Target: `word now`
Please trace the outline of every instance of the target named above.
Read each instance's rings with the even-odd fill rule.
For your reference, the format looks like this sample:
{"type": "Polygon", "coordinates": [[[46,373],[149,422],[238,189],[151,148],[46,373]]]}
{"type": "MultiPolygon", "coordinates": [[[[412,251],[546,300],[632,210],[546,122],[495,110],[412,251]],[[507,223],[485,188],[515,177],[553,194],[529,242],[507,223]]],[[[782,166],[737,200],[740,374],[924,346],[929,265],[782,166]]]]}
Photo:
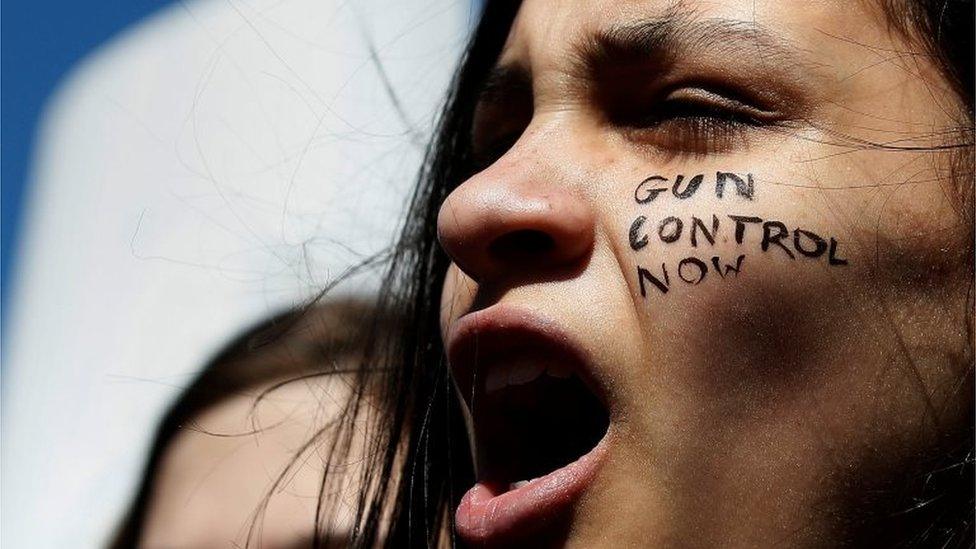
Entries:
{"type": "MultiPolygon", "coordinates": [[[[675,178],[673,183],[669,183],[668,178],[658,175],[653,175],[643,180],[636,188],[634,192],[634,199],[639,204],[646,204],[652,202],[660,195],[670,190],[677,199],[688,199],[695,195],[704,182],[704,174],[698,174],[685,181],[685,176],[679,174],[675,178]]],[[[719,198],[723,198],[727,185],[731,184],[734,188],[736,193],[746,199],[753,200],[755,187],[752,174],[748,173],[743,176],[728,172],[716,172],[714,183],[715,195],[719,198]]]]}
{"type": "MultiPolygon", "coordinates": [[[[696,257],[688,257],[681,260],[675,269],[677,277],[687,284],[697,285],[705,279],[709,271],[709,264],[696,257]]],[[[662,263],[660,277],[640,265],[636,266],[641,296],[647,298],[647,283],[651,284],[662,293],[667,293],[671,285],[670,273],[666,264],[662,263]]],[[[741,269],[745,255],[739,255],[733,266],[720,261],[720,257],[716,256],[711,258],[711,265],[714,271],[723,279],[731,274],[737,277],[741,269]]]]}
{"type": "MultiPolygon", "coordinates": [[[[847,265],[847,260],[840,258],[837,251],[838,241],[831,236],[828,241],[816,233],[796,227],[791,232],[784,223],[774,220],[766,220],[753,216],[727,215],[733,224],[734,237],[736,244],[742,245],[748,225],[756,225],[762,229],[761,251],[766,252],[774,247],[782,250],[792,260],[796,259],[796,254],[812,258],[818,258],[826,254],[829,265],[847,265]]],[[[672,244],[680,240],[685,232],[686,225],[691,227],[687,232],[692,247],[698,247],[699,243],[707,241],[709,245],[714,245],[720,229],[720,218],[713,214],[708,226],[702,219],[693,216],[687,225],[681,218],[672,216],[666,217],[658,223],[655,234],[662,243],[672,244]]],[[[647,220],[646,216],[638,216],[633,222],[629,231],[629,246],[636,252],[649,245],[650,238],[645,227],[647,220]]]]}

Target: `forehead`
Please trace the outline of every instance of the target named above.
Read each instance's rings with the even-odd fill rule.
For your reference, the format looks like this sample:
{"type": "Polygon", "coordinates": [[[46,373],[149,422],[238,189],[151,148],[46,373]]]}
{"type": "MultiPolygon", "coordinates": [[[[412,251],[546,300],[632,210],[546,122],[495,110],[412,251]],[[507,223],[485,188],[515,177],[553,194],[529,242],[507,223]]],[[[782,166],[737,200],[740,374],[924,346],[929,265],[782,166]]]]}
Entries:
{"type": "MultiPolygon", "coordinates": [[[[812,64],[829,60],[840,61],[851,53],[853,45],[863,54],[865,44],[879,45],[888,43],[890,38],[882,13],[873,3],[851,0],[836,1],[830,0],[729,0],[717,1],[695,0],[682,1],[556,0],[524,0],[511,30],[500,60],[502,64],[520,64],[537,72],[572,59],[583,44],[595,36],[644,23],[672,23],[676,28],[715,27],[719,24],[731,27],[761,29],[763,37],[803,54],[812,64]]],[[[724,39],[748,41],[747,33],[732,33],[724,39]]]]}

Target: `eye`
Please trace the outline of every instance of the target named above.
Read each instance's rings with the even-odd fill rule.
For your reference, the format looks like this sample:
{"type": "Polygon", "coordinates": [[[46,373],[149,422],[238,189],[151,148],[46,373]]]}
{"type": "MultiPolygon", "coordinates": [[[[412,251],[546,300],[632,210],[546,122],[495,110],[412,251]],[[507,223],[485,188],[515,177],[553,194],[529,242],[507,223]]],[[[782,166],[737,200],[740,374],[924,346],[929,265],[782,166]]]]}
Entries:
{"type": "Polygon", "coordinates": [[[500,135],[493,135],[487,138],[473,139],[471,168],[475,172],[482,171],[495,162],[509,150],[519,138],[522,132],[521,130],[505,132],[500,135]]]}
{"type": "Polygon", "coordinates": [[[509,150],[518,141],[532,118],[533,108],[530,98],[511,98],[503,104],[491,102],[483,102],[477,106],[473,118],[470,140],[471,150],[471,168],[473,174],[483,170],[495,162],[509,150]]]}
{"type": "Polygon", "coordinates": [[[666,93],[643,112],[635,112],[627,119],[618,122],[628,137],[638,143],[651,145],[664,150],[680,153],[702,154],[724,153],[744,144],[749,130],[771,126],[780,119],[778,113],[755,106],[746,100],[738,98],[730,92],[721,93],[702,88],[683,87],[666,93]]]}

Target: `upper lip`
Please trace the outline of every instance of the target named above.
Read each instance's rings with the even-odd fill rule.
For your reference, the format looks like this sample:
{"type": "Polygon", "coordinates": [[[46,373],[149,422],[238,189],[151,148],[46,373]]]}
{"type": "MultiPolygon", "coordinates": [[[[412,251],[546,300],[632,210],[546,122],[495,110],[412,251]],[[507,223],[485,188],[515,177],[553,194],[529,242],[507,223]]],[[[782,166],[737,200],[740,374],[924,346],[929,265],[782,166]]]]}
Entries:
{"type": "Polygon", "coordinates": [[[452,373],[464,398],[469,400],[473,395],[483,391],[483,382],[487,368],[500,367],[498,359],[521,348],[534,347],[547,349],[560,356],[595,394],[605,403],[604,394],[596,383],[590,355],[578,341],[556,321],[530,309],[504,304],[496,304],[487,308],[463,315],[449,327],[446,347],[452,373]]]}

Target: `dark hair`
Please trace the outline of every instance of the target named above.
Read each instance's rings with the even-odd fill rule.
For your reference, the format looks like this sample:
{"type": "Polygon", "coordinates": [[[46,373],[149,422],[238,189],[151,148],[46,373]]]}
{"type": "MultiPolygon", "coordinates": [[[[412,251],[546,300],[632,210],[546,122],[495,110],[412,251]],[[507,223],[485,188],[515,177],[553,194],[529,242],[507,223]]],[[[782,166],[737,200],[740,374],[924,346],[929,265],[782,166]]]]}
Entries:
{"type": "MultiPolygon", "coordinates": [[[[513,0],[488,1],[452,83],[417,183],[398,242],[386,258],[390,263],[374,310],[394,313],[403,321],[393,324],[377,322],[366,332],[361,366],[355,374],[355,390],[340,417],[317,435],[326,449],[327,468],[321,486],[316,522],[315,548],[333,543],[330,525],[335,493],[326,488],[342,475],[333,468],[354,444],[364,444],[371,463],[362,469],[354,530],[342,540],[355,547],[440,545],[446,532],[453,537],[453,510],[465,490],[475,481],[459,398],[450,379],[439,329],[440,299],[444,275],[451,261],[437,243],[437,213],[446,196],[472,173],[470,135],[475,101],[483,80],[497,60],[520,4],[513,0]],[[366,416],[366,436],[354,433],[354,423],[366,416]]],[[[905,506],[862,526],[873,528],[903,523],[885,543],[917,546],[962,547],[973,546],[973,433],[971,429],[953,439],[953,445],[934,463],[926,463],[927,474],[910,478],[884,495],[905,506]]],[[[963,155],[969,160],[966,173],[972,174],[973,50],[973,0],[879,0],[893,28],[904,34],[931,56],[957,94],[965,112],[963,155]]],[[[971,175],[962,180],[961,197],[972,197],[971,175]]],[[[972,199],[962,200],[965,220],[972,224],[972,199]]]]}
{"type": "MultiPolygon", "coordinates": [[[[393,250],[377,308],[397,310],[405,320],[399,330],[374,336],[358,381],[361,387],[379,385],[375,404],[379,412],[370,422],[377,430],[368,434],[368,453],[374,460],[364,472],[352,544],[363,548],[380,544],[396,547],[439,544],[461,495],[474,481],[468,442],[457,395],[449,377],[439,330],[440,294],[449,259],[438,244],[436,230],[438,209],[451,190],[471,175],[470,135],[475,101],[483,79],[496,62],[519,6],[517,1],[488,1],[453,81],[439,121],[438,130],[429,148],[398,244],[393,250]]],[[[892,497],[905,506],[866,526],[872,529],[900,521],[907,526],[895,529],[898,539],[888,539],[889,544],[907,546],[969,547],[973,545],[973,433],[971,428],[955,437],[953,446],[935,464],[925,463],[929,473],[906,480],[905,486],[891,487],[892,497]]],[[[964,118],[960,146],[962,156],[972,159],[973,65],[973,0],[880,0],[891,24],[931,57],[960,99],[964,118]]],[[[363,399],[358,396],[349,402],[338,434],[331,442],[335,458],[353,444],[351,422],[362,413],[363,399]]],[[[317,547],[324,546],[329,536],[327,517],[319,515],[317,547]]],[[[966,176],[961,176],[961,197],[971,197],[971,162],[967,162],[966,176]]],[[[972,224],[972,199],[963,199],[964,220],[972,224]]],[[[320,513],[328,513],[328,502],[321,503],[320,513]]]]}
{"type": "MultiPolygon", "coordinates": [[[[153,440],[140,484],[132,501],[109,546],[120,549],[138,546],[143,536],[156,486],[156,475],[173,440],[184,430],[197,430],[197,419],[205,411],[231,397],[240,395],[254,398],[250,410],[255,410],[265,395],[286,384],[311,377],[337,373],[336,366],[359,360],[361,351],[362,319],[375,315],[367,303],[351,299],[331,301],[324,305],[284,312],[254,326],[230,342],[212,358],[173,402],[160,421],[153,440]],[[258,389],[271,383],[270,388],[258,389]]],[[[396,325],[396,318],[376,316],[377,326],[390,327],[396,325]]],[[[217,436],[247,436],[255,433],[207,433],[217,436]]]]}
{"type": "Polygon", "coordinates": [[[970,122],[974,103],[974,25],[973,0],[881,0],[881,6],[891,26],[921,47],[922,53],[933,58],[934,64],[965,105],[970,122]]]}
{"type": "MultiPolygon", "coordinates": [[[[967,548],[976,546],[974,531],[976,440],[975,425],[971,422],[962,428],[939,433],[938,452],[905,465],[903,478],[857,497],[857,504],[867,511],[852,524],[853,540],[858,546],[967,548]]],[[[958,124],[955,141],[945,144],[950,151],[948,184],[944,188],[953,201],[959,221],[974,234],[974,150],[974,68],[976,49],[974,42],[974,6],[973,0],[880,0],[880,6],[891,28],[918,49],[906,54],[929,58],[959,100],[958,124]]],[[[964,244],[969,287],[965,308],[967,347],[962,358],[966,367],[958,386],[965,391],[955,394],[969,399],[965,406],[967,417],[973,418],[974,328],[974,242],[969,238],[964,244]]]]}
{"type": "MultiPolygon", "coordinates": [[[[350,542],[355,547],[370,547],[380,544],[391,547],[439,545],[447,524],[453,525],[453,508],[475,479],[459,399],[448,373],[439,326],[440,299],[444,276],[451,262],[437,241],[437,216],[441,203],[457,185],[471,175],[470,135],[475,101],[483,80],[497,60],[520,4],[515,1],[488,2],[461,61],[461,65],[452,82],[438,124],[438,130],[428,149],[398,242],[389,257],[390,264],[377,303],[377,310],[397,310],[404,321],[399,330],[373,336],[360,374],[359,387],[374,387],[377,415],[370,423],[379,429],[367,435],[366,454],[375,459],[358,480],[362,488],[356,511],[357,521],[350,542]]],[[[352,424],[362,411],[365,391],[361,390],[349,402],[332,445],[334,456],[346,452],[353,441],[352,424]]],[[[316,547],[324,547],[329,543],[328,518],[318,515],[316,547]]]]}

